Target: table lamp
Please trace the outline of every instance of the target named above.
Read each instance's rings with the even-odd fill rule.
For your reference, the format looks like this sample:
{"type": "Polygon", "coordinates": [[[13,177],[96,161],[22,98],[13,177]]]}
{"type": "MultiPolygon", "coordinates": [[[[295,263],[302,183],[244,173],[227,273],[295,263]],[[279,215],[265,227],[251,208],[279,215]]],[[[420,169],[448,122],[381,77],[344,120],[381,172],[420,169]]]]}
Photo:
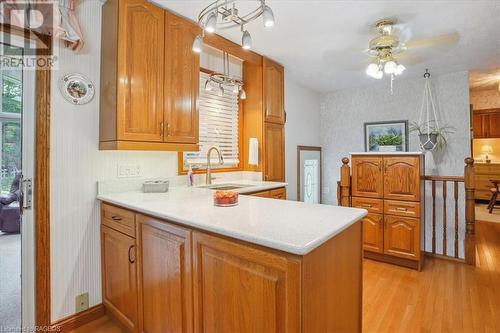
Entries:
{"type": "Polygon", "coordinates": [[[491,145],[483,145],[481,149],[481,151],[484,155],[485,153],[485,162],[487,163],[491,163],[491,161],[488,156],[489,153],[490,155],[493,151],[491,145]]]}

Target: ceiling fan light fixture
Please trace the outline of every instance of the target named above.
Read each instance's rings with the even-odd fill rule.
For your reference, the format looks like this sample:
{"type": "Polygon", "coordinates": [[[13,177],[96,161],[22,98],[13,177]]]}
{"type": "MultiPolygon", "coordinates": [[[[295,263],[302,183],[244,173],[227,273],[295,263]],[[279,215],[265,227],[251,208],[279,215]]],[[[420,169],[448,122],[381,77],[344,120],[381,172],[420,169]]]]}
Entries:
{"type": "Polygon", "coordinates": [[[246,29],[243,33],[242,38],[242,48],[246,50],[247,50],[251,49],[252,45],[252,39],[250,34],[246,29]]]}
{"type": "Polygon", "coordinates": [[[399,75],[400,75],[405,71],[406,67],[404,65],[400,64],[398,64],[396,68],[396,70],[394,74],[399,75]]]}
{"type": "Polygon", "coordinates": [[[216,28],[217,20],[217,14],[213,12],[211,13],[210,13],[205,23],[204,30],[209,33],[214,33],[216,28]]]}
{"type": "Polygon", "coordinates": [[[384,72],[387,74],[394,74],[396,73],[398,64],[393,60],[388,60],[384,65],[384,72]]]}
{"type": "Polygon", "coordinates": [[[197,35],[194,41],[193,42],[192,48],[193,52],[197,53],[201,53],[202,49],[203,39],[201,35],[197,35]]]}
{"type": "Polygon", "coordinates": [[[368,76],[375,77],[375,75],[379,70],[379,65],[376,63],[373,63],[369,64],[366,70],[366,73],[368,76]]]}
{"type": "Polygon", "coordinates": [[[383,72],[382,70],[378,70],[378,71],[374,73],[372,77],[376,79],[380,79],[379,80],[383,78],[383,72]]]}
{"type": "Polygon", "coordinates": [[[271,27],[273,27],[275,23],[274,15],[270,7],[266,5],[264,8],[262,13],[263,17],[264,26],[268,28],[271,27]]]}

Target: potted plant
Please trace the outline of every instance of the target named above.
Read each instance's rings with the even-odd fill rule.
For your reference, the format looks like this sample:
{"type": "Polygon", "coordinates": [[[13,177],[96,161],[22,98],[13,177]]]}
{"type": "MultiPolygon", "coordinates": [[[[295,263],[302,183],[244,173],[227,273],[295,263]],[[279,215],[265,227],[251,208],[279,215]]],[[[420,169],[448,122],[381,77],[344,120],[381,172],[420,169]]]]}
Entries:
{"type": "Polygon", "coordinates": [[[420,124],[415,122],[411,123],[409,128],[410,132],[416,132],[419,137],[420,145],[423,150],[440,150],[444,148],[447,143],[447,135],[454,133],[455,129],[451,126],[446,125],[442,127],[437,126],[436,121],[428,121],[420,124]]]}
{"type": "Polygon", "coordinates": [[[402,139],[402,134],[395,131],[389,131],[388,133],[379,135],[375,137],[374,141],[379,147],[379,151],[384,152],[392,152],[397,151],[397,146],[401,145],[403,140],[402,139]]]}

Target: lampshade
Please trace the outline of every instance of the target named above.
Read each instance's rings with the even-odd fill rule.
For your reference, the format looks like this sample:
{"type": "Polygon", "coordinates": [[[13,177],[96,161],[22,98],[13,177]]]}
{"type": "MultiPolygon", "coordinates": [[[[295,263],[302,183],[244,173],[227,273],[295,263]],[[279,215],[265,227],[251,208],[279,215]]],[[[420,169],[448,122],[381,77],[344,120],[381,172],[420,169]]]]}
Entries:
{"type": "Polygon", "coordinates": [[[481,148],[481,152],[484,154],[489,154],[493,152],[493,150],[491,146],[492,145],[483,145],[481,148]]]}

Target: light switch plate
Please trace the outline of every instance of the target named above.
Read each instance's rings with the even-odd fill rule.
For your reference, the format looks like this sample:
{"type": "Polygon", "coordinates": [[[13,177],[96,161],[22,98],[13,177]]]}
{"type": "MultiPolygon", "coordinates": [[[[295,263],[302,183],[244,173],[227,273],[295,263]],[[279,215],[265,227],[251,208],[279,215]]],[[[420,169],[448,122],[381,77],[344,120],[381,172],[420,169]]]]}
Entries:
{"type": "Polygon", "coordinates": [[[122,164],[118,165],[117,177],[120,178],[136,178],[141,176],[142,172],[142,170],[141,165],[137,164],[122,164]]]}
{"type": "Polygon", "coordinates": [[[89,295],[88,293],[84,293],[75,297],[75,312],[77,312],[77,313],[88,309],[89,307],[89,295]]]}

